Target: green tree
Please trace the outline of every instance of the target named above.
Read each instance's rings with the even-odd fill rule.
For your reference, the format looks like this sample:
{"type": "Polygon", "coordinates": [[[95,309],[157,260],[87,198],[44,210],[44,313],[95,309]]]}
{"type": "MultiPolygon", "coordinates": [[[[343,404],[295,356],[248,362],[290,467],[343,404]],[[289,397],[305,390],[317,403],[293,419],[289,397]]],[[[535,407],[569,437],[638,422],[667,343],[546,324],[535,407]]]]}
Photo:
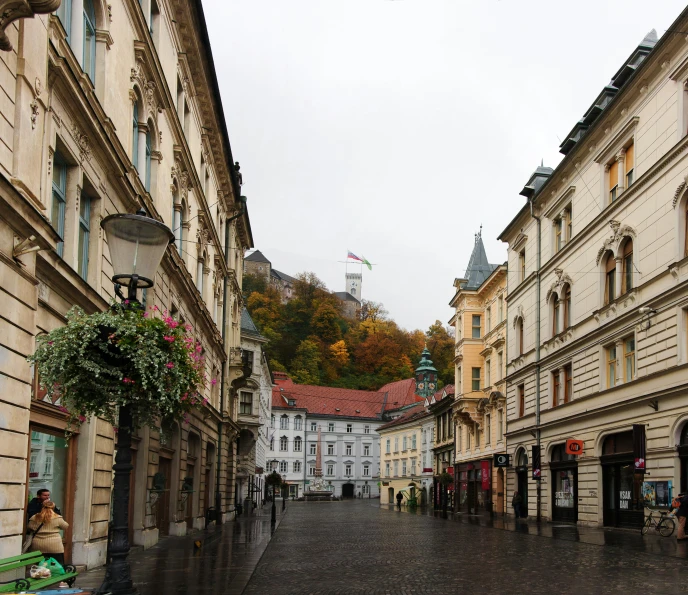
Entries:
{"type": "Polygon", "coordinates": [[[308,339],[300,342],[290,366],[291,374],[293,381],[299,384],[318,384],[320,379],[319,365],[321,360],[320,349],[317,343],[308,339]]]}
{"type": "Polygon", "coordinates": [[[242,283],[242,295],[246,298],[255,292],[261,293],[261,294],[265,293],[268,285],[265,276],[261,275],[260,276],[249,273],[243,274],[242,283]]]}

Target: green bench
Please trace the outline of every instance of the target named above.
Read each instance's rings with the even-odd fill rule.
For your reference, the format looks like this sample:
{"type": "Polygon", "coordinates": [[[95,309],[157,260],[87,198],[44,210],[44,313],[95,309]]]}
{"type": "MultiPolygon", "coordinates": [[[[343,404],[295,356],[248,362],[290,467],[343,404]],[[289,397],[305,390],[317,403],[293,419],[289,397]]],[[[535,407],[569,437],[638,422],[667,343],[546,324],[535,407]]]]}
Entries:
{"type": "MultiPolygon", "coordinates": [[[[40,589],[57,584],[64,581],[72,588],[78,574],[74,566],[65,565],[65,575],[52,576],[48,578],[37,579],[27,578],[19,578],[8,581],[0,581],[0,593],[12,593],[20,591],[31,591],[40,589]]],[[[45,558],[41,552],[36,551],[4,559],[0,559],[0,574],[21,568],[28,568],[35,564],[36,566],[45,558]]]]}

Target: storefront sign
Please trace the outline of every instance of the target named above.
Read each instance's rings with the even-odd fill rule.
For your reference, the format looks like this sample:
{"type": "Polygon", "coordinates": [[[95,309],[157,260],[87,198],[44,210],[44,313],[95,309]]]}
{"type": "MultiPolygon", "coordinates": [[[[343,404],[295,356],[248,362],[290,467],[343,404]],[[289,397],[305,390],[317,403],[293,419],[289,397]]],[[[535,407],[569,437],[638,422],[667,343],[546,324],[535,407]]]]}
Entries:
{"type": "Polygon", "coordinates": [[[263,467],[256,467],[255,469],[255,473],[256,475],[260,475],[264,473],[264,471],[263,467]]]}
{"type": "Polygon", "coordinates": [[[641,424],[633,424],[633,441],[634,463],[634,469],[636,473],[645,473],[646,467],[646,445],[645,426],[641,424]]]}
{"type": "Polygon", "coordinates": [[[510,454],[494,454],[494,467],[510,467],[510,454]]]}
{"type": "Polygon", "coordinates": [[[630,510],[630,503],[632,496],[631,490],[619,490],[619,497],[620,503],[619,508],[622,510],[630,510]]]}
{"type": "Polygon", "coordinates": [[[423,473],[431,473],[433,472],[433,468],[423,468],[423,473]]]}
{"type": "Polygon", "coordinates": [[[573,455],[581,455],[583,452],[584,441],[580,440],[570,439],[566,441],[566,446],[565,450],[566,454],[573,455]]]}
{"type": "Polygon", "coordinates": [[[389,486],[390,484],[390,482],[384,482],[383,480],[382,485],[383,486],[389,486]]]}
{"type": "Polygon", "coordinates": [[[540,447],[537,445],[532,445],[532,478],[536,480],[541,480],[541,468],[540,447]]]}
{"type": "Polygon", "coordinates": [[[482,490],[489,490],[491,486],[490,477],[490,461],[481,461],[482,481],[482,490]]]}

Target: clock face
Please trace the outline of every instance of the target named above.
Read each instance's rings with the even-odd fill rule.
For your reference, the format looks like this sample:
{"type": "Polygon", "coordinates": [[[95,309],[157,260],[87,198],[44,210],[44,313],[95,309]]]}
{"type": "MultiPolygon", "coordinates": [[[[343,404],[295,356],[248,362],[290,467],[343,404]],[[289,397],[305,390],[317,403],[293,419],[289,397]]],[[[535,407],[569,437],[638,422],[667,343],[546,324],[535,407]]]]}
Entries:
{"type": "Polygon", "coordinates": [[[418,385],[418,389],[421,390],[423,390],[425,386],[426,385],[422,382],[421,381],[418,385]]]}
{"type": "Polygon", "coordinates": [[[431,383],[428,384],[428,388],[430,389],[434,389],[435,388],[435,384],[431,382],[431,383]]]}

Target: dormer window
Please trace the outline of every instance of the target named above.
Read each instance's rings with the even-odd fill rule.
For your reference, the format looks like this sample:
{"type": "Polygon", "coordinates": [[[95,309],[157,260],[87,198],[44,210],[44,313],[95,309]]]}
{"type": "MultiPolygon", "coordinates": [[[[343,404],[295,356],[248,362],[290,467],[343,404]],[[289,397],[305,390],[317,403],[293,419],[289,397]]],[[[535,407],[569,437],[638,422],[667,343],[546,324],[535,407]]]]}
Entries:
{"type": "Polygon", "coordinates": [[[296,405],[296,401],[293,399],[289,399],[288,401],[288,405],[293,407],[294,406],[296,405]]]}

